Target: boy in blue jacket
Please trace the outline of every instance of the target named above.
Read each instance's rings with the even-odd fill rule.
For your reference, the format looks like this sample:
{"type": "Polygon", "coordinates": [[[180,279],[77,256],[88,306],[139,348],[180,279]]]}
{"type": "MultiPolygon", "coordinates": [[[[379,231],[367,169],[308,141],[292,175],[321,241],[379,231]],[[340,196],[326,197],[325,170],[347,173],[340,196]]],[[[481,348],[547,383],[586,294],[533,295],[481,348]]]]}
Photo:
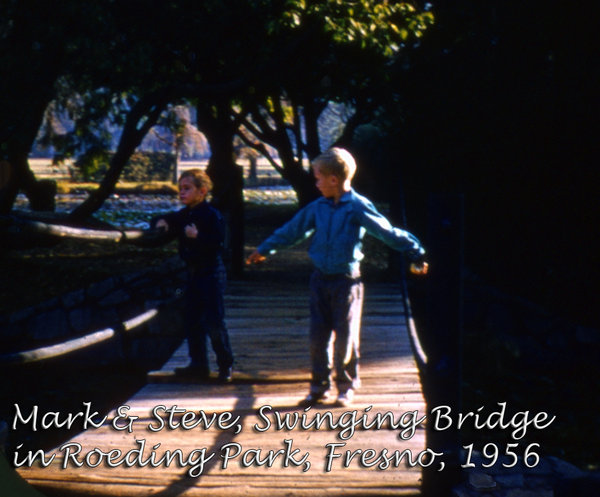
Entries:
{"type": "Polygon", "coordinates": [[[189,376],[202,380],[208,379],[210,374],[207,345],[207,336],[211,341],[212,347],[216,355],[219,372],[218,380],[222,382],[230,382],[232,373],[233,356],[224,319],[224,293],[226,274],[221,255],[224,239],[224,224],[221,214],[206,201],[206,196],[212,188],[212,182],[206,173],[199,169],[191,169],[184,172],[179,179],[179,198],[184,207],[178,211],[159,216],[151,222],[155,227],[164,229],[174,238],[179,238],[179,254],[188,267],[189,275],[185,296],[184,313],[184,324],[188,341],[191,363],[186,367],[175,370],[178,375],[189,376]]]}
{"type": "Polygon", "coordinates": [[[352,402],[355,390],[360,384],[358,367],[360,326],[363,297],[363,286],[360,273],[360,262],[363,258],[362,239],[366,231],[392,248],[404,252],[415,265],[415,272],[427,272],[427,266],[424,260],[425,252],[416,237],[406,231],[393,227],[368,199],[355,192],[350,185],[356,169],[354,158],[346,149],[332,148],[314,160],[313,167],[317,187],[323,196],[303,208],[287,223],[278,229],[260,245],[247,259],[247,264],[263,262],[268,255],[281,248],[293,245],[312,235],[312,239],[308,253],[315,267],[310,282],[310,351],[312,374],[309,394],[299,405],[310,406],[327,400],[330,387],[331,363],[334,367],[337,392],[337,405],[344,407],[352,402]],[[335,341],[332,358],[330,354],[329,342],[335,329],[335,341]]]}

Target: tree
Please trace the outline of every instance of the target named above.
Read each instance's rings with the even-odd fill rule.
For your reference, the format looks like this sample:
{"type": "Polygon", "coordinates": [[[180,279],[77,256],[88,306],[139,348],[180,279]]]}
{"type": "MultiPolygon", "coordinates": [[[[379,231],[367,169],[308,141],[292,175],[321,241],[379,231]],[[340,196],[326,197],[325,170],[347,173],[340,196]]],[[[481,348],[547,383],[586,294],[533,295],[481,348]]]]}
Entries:
{"type": "MultiPolygon", "coordinates": [[[[233,3],[177,1],[156,9],[147,9],[143,2],[99,2],[93,8],[79,2],[61,2],[63,9],[44,19],[42,33],[35,32],[39,23],[28,24],[26,14],[39,3],[32,0],[28,2],[9,2],[5,12],[14,21],[4,38],[17,37],[18,28],[26,32],[22,50],[17,51],[19,58],[32,43],[46,50],[40,60],[52,60],[51,70],[30,71],[25,75],[32,80],[41,81],[45,91],[34,92],[41,97],[35,119],[30,120],[29,139],[24,131],[16,134],[21,141],[20,156],[24,157],[42,120],[43,111],[54,94],[54,84],[60,76],[70,76],[70,83],[81,95],[102,88],[109,93],[125,92],[142,102],[159,93],[169,94],[172,101],[182,98],[214,98],[245,103],[247,108],[265,107],[266,103],[288,98],[305,117],[306,143],[297,147],[295,159],[289,153],[289,146],[285,144],[283,168],[293,181],[306,184],[305,173],[297,166],[306,151],[309,157],[317,153],[319,148],[314,120],[330,98],[349,98],[348,87],[366,85],[365,74],[340,73],[339,68],[355,60],[348,68],[358,68],[360,55],[383,62],[396,51],[411,32],[420,33],[427,19],[419,14],[407,3],[382,3],[369,0],[349,3],[333,0],[322,2],[253,2],[237,0],[233,3]],[[221,37],[222,32],[234,30],[237,36],[221,37]],[[216,39],[220,39],[217,50],[207,51],[216,39]]],[[[19,105],[33,107],[22,97],[19,105]]],[[[27,165],[17,168],[20,173],[27,173],[27,165]]],[[[28,71],[19,66],[22,74],[28,71]]]]}
{"type": "Polygon", "coordinates": [[[0,80],[0,153],[10,166],[10,178],[0,191],[0,213],[9,213],[19,189],[23,189],[29,197],[33,207],[46,207],[48,203],[47,183],[37,181],[29,168],[27,158],[43,120],[45,110],[55,95],[55,83],[68,67],[87,58],[93,48],[109,42],[110,22],[106,21],[111,1],[103,0],[91,4],[74,0],[67,0],[53,4],[39,0],[11,0],[0,3],[0,63],[3,69],[3,76],[0,80]],[[99,44],[90,46],[89,33],[94,33],[93,41],[99,44]]]}
{"type": "MultiPolygon", "coordinates": [[[[209,171],[214,181],[214,198],[231,222],[230,229],[237,267],[241,264],[243,241],[240,210],[243,205],[241,169],[235,165],[232,141],[242,124],[260,140],[277,149],[281,164],[278,169],[296,190],[302,204],[316,195],[311,172],[304,167],[305,158],[314,158],[322,150],[317,122],[331,101],[346,102],[356,110],[342,139],[351,136],[351,129],[370,117],[379,104],[372,93],[386,85],[386,66],[412,37],[419,36],[431,21],[431,16],[404,2],[378,2],[373,0],[309,2],[298,0],[285,2],[236,0],[227,3],[178,0],[150,10],[143,1],[115,2],[100,5],[99,19],[107,23],[102,32],[113,34],[108,44],[103,36],[89,40],[58,40],[63,50],[73,45],[81,49],[77,56],[56,70],[54,81],[60,75],[78,95],[85,97],[89,109],[84,114],[94,118],[81,121],[77,137],[91,137],[91,141],[80,140],[82,158],[91,160],[103,153],[93,129],[80,131],[111,114],[111,102],[125,100],[130,104],[117,113],[125,126],[116,152],[99,188],[71,213],[72,220],[81,221],[97,210],[112,191],[127,160],[166,107],[185,99],[196,104],[199,125],[210,145],[209,171]]],[[[257,145],[262,152],[267,151],[266,145],[257,145]]]]}
{"type": "MultiPolygon", "coordinates": [[[[247,143],[238,136],[234,137],[234,149],[237,159],[242,158],[248,160],[249,166],[249,171],[247,179],[250,184],[256,184],[258,180],[258,160],[261,155],[256,149],[258,144],[253,142],[249,139],[253,146],[251,147],[245,144],[247,143]]],[[[238,134],[240,131],[238,128],[238,134]]]]}
{"type": "MultiPolygon", "coordinates": [[[[98,140],[100,123],[107,120],[124,126],[118,147],[100,187],[70,215],[73,220],[82,220],[97,210],[112,191],[127,160],[169,103],[176,103],[186,98],[197,100],[206,99],[219,100],[244,87],[245,81],[238,76],[244,73],[243,60],[249,61],[249,53],[244,53],[245,59],[236,58],[239,62],[235,71],[222,71],[227,56],[231,62],[241,46],[239,40],[232,38],[230,43],[221,43],[223,49],[212,54],[205,49],[217,38],[228,20],[244,26],[248,19],[244,12],[216,2],[202,3],[182,1],[171,3],[159,9],[147,9],[143,2],[127,2],[119,5],[113,18],[117,41],[110,53],[99,49],[95,56],[108,58],[101,65],[111,65],[111,79],[94,69],[95,58],[86,65],[77,66],[65,79],[72,93],[81,96],[85,107],[68,139],[64,140],[61,153],[77,154],[92,161],[106,152],[98,140]]],[[[254,2],[239,2],[240,6],[246,6],[246,11],[255,9],[254,2]]]]}
{"type": "Polygon", "coordinates": [[[155,125],[166,106],[169,99],[167,94],[158,90],[158,92],[146,95],[137,101],[128,113],[119,144],[115,153],[111,160],[108,170],[98,188],[91,193],[84,202],[73,210],[69,216],[71,220],[82,221],[86,219],[94,212],[99,209],[108,196],[112,193],[120,175],[131,156],[151,128],[155,125]]]}
{"type": "Polygon", "coordinates": [[[207,167],[207,171],[214,184],[212,195],[214,205],[223,212],[228,225],[226,244],[230,252],[227,256],[233,275],[240,275],[243,269],[244,232],[243,227],[244,219],[243,196],[243,170],[235,161],[234,138],[239,126],[231,117],[231,103],[226,98],[211,105],[205,104],[197,104],[197,119],[198,127],[207,138],[211,151],[211,155],[207,167]]]}
{"type": "Polygon", "coordinates": [[[372,119],[377,109],[392,92],[386,70],[407,43],[423,35],[423,31],[434,21],[431,12],[419,12],[411,5],[404,2],[384,4],[372,1],[348,2],[291,2],[275,32],[275,47],[283,47],[269,55],[277,60],[285,60],[262,91],[247,97],[240,103],[241,110],[236,117],[243,122],[246,133],[240,133],[240,137],[263,153],[271,163],[296,190],[301,204],[305,204],[317,195],[311,172],[304,167],[305,158],[312,159],[321,152],[321,138],[319,134],[319,120],[332,101],[349,103],[355,111],[339,141],[349,143],[354,131],[359,125],[372,119]],[[260,142],[268,144],[277,150],[281,164],[277,163],[260,142]],[[248,131],[256,138],[249,138],[248,131]]]}

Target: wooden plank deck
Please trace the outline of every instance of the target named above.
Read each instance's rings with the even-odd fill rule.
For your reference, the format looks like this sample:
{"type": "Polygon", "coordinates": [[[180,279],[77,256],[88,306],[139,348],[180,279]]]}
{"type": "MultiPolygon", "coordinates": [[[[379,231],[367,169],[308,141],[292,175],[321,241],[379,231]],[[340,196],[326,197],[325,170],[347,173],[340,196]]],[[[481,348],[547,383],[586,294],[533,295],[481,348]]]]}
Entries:
{"type": "MultiPolygon", "coordinates": [[[[373,421],[379,415],[392,412],[397,422],[404,414],[418,411],[420,418],[426,411],[416,366],[410,348],[399,286],[379,284],[367,285],[363,315],[361,371],[362,385],[351,407],[343,408],[325,405],[304,410],[296,403],[307,394],[309,377],[307,332],[308,322],[307,288],[290,285],[273,287],[263,283],[244,282],[231,285],[227,297],[227,321],[236,358],[233,383],[225,385],[184,382],[174,377],[173,368],[186,362],[186,343],[182,345],[160,371],[150,372],[148,384],[127,402],[129,416],[139,416],[132,424],[132,432],[115,430],[111,425],[113,412],[101,427],[89,429],[66,443],[81,445],[80,460],[90,459],[78,468],[70,458],[66,469],[62,467],[65,450],[58,447],[46,455],[57,454],[49,467],[20,468],[18,473],[47,495],[142,496],[313,496],[420,495],[420,466],[409,467],[404,462],[382,469],[367,466],[387,450],[389,456],[409,449],[414,459],[425,449],[425,433],[421,425],[408,440],[400,439],[402,428],[366,429],[358,427],[351,438],[343,440],[340,435],[351,419],[373,421]],[[148,426],[159,427],[159,418],[166,426],[168,416],[163,409],[153,410],[161,406],[182,408],[197,420],[203,411],[209,418],[215,413],[232,416],[235,422],[231,429],[172,426],[153,432],[148,426]],[[332,419],[335,426],[276,429],[276,417],[292,421],[295,415],[310,422],[319,416],[332,419]],[[160,464],[159,459],[169,450],[182,455],[183,464],[160,464]],[[106,453],[119,449],[121,456],[114,452],[113,468],[105,462],[95,467],[99,455],[94,448],[106,453]],[[158,467],[134,465],[129,467],[123,462],[126,453],[130,461],[147,460],[153,454],[158,467]],[[203,455],[206,459],[201,474],[190,476],[189,471],[198,471],[198,458],[203,455]],[[295,451],[292,459],[303,462],[296,465],[282,453],[295,451]],[[350,461],[344,461],[347,450],[356,454],[350,461]],[[345,457],[326,457],[330,450],[345,457]],[[144,444],[143,458],[134,452],[144,444]],[[359,449],[368,457],[361,464],[359,449]]],[[[183,421],[180,414],[173,422],[183,421]]]]}

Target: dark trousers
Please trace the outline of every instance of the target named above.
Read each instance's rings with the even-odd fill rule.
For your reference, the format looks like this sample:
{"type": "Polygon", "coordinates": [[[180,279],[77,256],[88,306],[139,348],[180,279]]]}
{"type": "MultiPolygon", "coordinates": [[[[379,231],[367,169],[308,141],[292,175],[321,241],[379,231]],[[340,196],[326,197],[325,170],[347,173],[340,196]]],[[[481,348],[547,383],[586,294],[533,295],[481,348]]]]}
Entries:
{"type": "Polygon", "coordinates": [[[311,313],[310,336],[310,350],[312,370],[311,392],[318,393],[326,391],[330,386],[331,371],[335,371],[335,380],[338,391],[344,394],[348,389],[357,387],[360,383],[358,367],[360,340],[360,328],[364,290],[362,282],[357,278],[351,278],[341,275],[332,277],[315,270],[310,279],[310,309],[311,313]]]}
{"type": "Polygon", "coordinates": [[[209,370],[209,363],[207,345],[207,336],[210,340],[212,347],[216,355],[217,366],[221,369],[230,367],[233,363],[233,356],[224,319],[224,294],[226,279],[224,268],[220,265],[217,269],[209,272],[190,269],[185,299],[184,322],[192,365],[209,370]]]}

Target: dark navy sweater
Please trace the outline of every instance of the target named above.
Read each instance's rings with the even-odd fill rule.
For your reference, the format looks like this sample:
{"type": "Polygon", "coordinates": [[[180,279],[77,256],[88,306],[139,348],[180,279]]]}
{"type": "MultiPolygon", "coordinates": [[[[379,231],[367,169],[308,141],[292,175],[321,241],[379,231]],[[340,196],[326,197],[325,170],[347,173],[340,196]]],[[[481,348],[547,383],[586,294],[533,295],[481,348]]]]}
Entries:
{"type": "Polygon", "coordinates": [[[159,219],[164,219],[168,225],[168,233],[171,239],[179,238],[179,254],[189,267],[196,271],[207,272],[215,269],[220,261],[225,235],[224,223],[221,213],[207,202],[203,201],[193,208],[185,207],[180,210],[155,217],[151,222],[151,227],[155,227],[156,223],[159,219]],[[187,237],[185,233],[185,227],[193,223],[199,232],[196,238],[187,237]]]}

